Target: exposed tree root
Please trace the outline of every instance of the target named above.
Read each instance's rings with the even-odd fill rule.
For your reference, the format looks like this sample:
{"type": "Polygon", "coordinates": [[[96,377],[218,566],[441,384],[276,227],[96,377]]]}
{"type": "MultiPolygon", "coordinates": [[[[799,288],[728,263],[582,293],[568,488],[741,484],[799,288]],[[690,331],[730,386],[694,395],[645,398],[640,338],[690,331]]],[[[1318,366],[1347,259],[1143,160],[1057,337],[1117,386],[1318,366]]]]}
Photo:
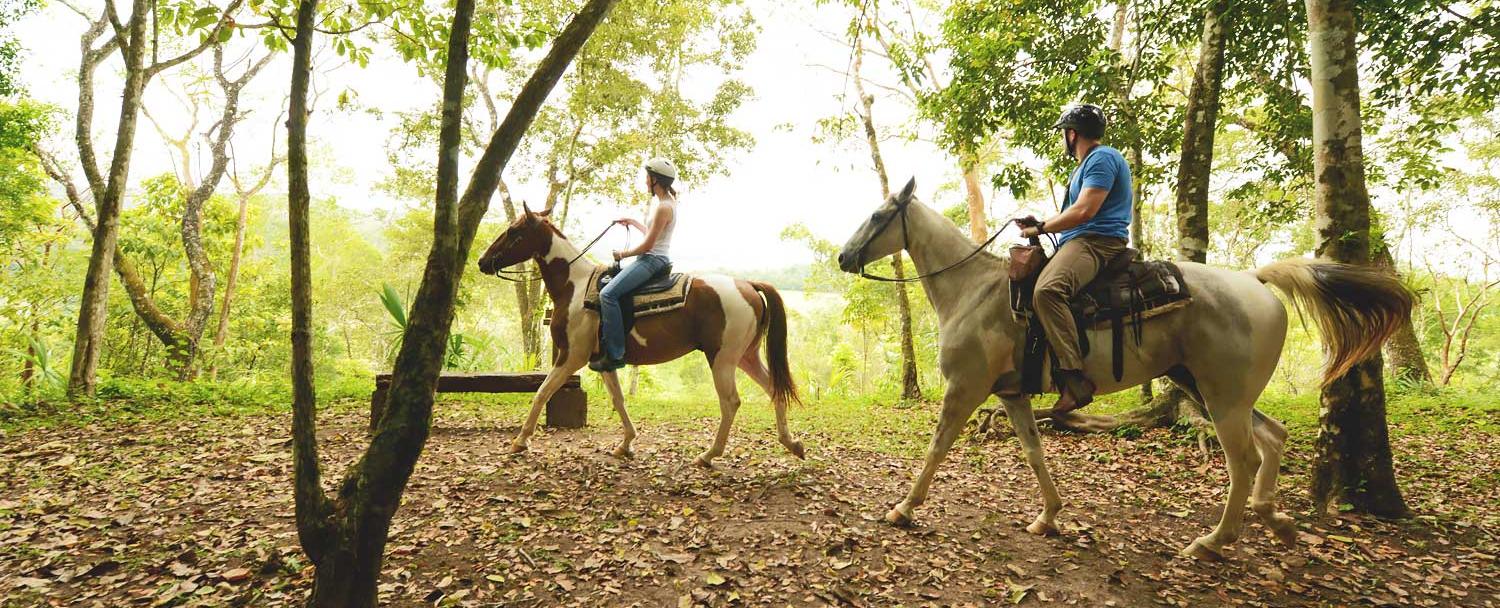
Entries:
{"type": "MultiPolygon", "coordinates": [[[[1209,454],[1214,435],[1213,423],[1208,419],[1205,408],[1174,383],[1170,385],[1144,406],[1116,415],[1087,413],[1083,411],[1056,413],[1049,409],[1033,409],[1033,415],[1038,422],[1045,421],[1055,429],[1078,433],[1110,433],[1129,428],[1143,430],[1166,427],[1180,427],[1194,434],[1204,455],[1209,454]]],[[[976,437],[1004,436],[1011,432],[1010,426],[999,421],[1006,417],[1003,408],[984,408],[979,411],[975,433],[976,437]]]]}

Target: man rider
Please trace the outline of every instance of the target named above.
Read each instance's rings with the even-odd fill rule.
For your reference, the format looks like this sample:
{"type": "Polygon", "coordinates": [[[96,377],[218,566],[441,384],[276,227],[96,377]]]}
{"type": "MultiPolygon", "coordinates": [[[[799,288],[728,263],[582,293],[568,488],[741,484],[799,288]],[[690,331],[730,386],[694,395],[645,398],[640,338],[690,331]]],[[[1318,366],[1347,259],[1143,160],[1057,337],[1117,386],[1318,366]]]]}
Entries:
{"type": "Polygon", "coordinates": [[[1028,238],[1047,233],[1056,233],[1058,246],[1053,257],[1040,274],[1034,287],[1033,306],[1058,361],[1053,380],[1060,394],[1053,412],[1062,413],[1083,407],[1091,402],[1097,386],[1084,375],[1077,328],[1069,304],[1075,295],[1096,277],[1101,268],[1126,249],[1132,213],[1132,175],[1126,160],[1117,149],[1100,143],[1106,129],[1106,119],[1102,110],[1095,105],[1083,104],[1067,108],[1053,127],[1062,131],[1066,152],[1080,164],[1071,177],[1061,212],[1041,222],[1030,216],[1022,221],[1022,236],[1028,238]]]}

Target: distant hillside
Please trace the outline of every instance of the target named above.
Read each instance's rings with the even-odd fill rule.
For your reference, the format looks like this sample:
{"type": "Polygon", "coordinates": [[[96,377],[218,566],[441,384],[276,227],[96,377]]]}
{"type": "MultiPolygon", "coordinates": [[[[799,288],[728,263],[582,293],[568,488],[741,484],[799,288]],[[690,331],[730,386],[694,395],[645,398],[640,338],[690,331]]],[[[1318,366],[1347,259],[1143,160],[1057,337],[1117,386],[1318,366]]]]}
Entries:
{"type": "Polygon", "coordinates": [[[734,269],[719,268],[705,269],[704,272],[718,273],[746,279],[766,282],[773,285],[782,291],[801,291],[806,289],[812,270],[811,264],[802,264],[775,268],[755,269],[733,268],[734,269]]]}

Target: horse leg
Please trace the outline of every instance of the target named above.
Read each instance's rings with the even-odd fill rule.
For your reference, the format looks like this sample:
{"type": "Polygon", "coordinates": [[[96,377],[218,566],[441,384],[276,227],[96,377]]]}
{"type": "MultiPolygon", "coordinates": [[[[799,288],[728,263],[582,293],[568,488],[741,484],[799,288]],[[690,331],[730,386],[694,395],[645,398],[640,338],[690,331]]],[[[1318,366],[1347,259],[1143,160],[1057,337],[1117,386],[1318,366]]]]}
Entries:
{"type": "Polygon", "coordinates": [[[1207,535],[1198,538],[1182,551],[1182,555],[1204,560],[1223,559],[1223,548],[1237,540],[1240,534],[1246,503],[1251,490],[1252,476],[1262,463],[1252,439],[1251,426],[1252,401],[1241,400],[1230,407],[1214,407],[1215,400],[1206,394],[1218,437],[1225,454],[1230,480],[1230,488],[1220,523],[1207,535]]]}
{"type": "Polygon", "coordinates": [[[965,386],[957,380],[951,381],[945,394],[942,412],[922,469],[904,501],[892,508],[885,517],[888,522],[897,525],[909,525],[912,521],[914,508],[925,502],[930,486],[938,468],[944,460],[950,448],[972,413],[987,395],[987,387],[982,387],[978,390],[965,386]]]}
{"type": "Polygon", "coordinates": [[[617,373],[613,372],[601,373],[601,378],[609,393],[613,405],[620,418],[622,425],[622,438],[620,444],[610,453],[617,458],[632,458],[634,454],[632,447],[632,443],[637,434],[627,411],[625,400],[618,378],[617,373]]]}
{"type": "MultiPolygon", "coordinates": [[[[780,443],[791,453],[800,459],[805,459],[805,449],[801,441],[796,439],[789,430],[787,418],[788,403],[772,398],[776,419],[776,428],[780,443]]],[[[746,352],[739,362],[739,367],[771,397],[772,391],[769,373],[761,359],[759,353],[758,344],[754,344],[746,352]]]]}
{"type": "Polygon", "coordinates": [[[1025,395],[1001,397],[1009,419],[1015,431],[1028,462],[1035,474],[1043,499],[1044,507],[1042,513],[1025,529],[1032,534],[1048,536],[1059,534],[1055,518],[1062,505],[1061,500],[1046,465],[1040,438],[1029,397],[1025,395]]]}
{"type": "Polygon", "coordinates": [[[581,357],[574,356],[561,362],[549,372],[546,378],[534,396],[528,416],[517,436],[513,439],[510,449],[511,454],[525,452],[529,446],[529,438],[535,431],[538,419],[544,406],[550,399],[562,386],[572,374],[582,367],[587,357],[587,352],[581,357]]]}
{"type": "Polygon", "coordinates": [[[1287,435],[1283,426],[1275,420],[1257,411],[1253,415],[1252,439],[1262,459],[1256,478],[1250,501],[1251,508],[1280,541],[1288,546],[1295,546],[1297,538],[1294,518],[1278,511],[1275,501],[1276,484],[1287,435]]]}
{"type": "Polygon", "coordinates": [[[741,402],[735,382],[735,365],[729,356],[720,354],[712,363],[712,374],[721,409],[720,423],[712,443],[708,449],[695,458],[695,463],[705,468],[712,468],[712,460],[723,454],[734,419],[741,402]]]}

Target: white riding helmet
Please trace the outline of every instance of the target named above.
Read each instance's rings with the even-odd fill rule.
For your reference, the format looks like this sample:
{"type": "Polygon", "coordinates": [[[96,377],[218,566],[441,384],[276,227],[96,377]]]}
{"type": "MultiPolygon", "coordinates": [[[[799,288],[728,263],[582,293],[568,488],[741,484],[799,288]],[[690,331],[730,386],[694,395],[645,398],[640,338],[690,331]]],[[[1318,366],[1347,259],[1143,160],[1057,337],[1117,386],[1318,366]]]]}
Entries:
{"type": "Polygon", "coordinates": [[[672,161],[663,157],[658,157],[652,159],[645,163],[644,167],[647,171],[669,179],[674,180],[679,176],[676,168],[672,161]]]}

